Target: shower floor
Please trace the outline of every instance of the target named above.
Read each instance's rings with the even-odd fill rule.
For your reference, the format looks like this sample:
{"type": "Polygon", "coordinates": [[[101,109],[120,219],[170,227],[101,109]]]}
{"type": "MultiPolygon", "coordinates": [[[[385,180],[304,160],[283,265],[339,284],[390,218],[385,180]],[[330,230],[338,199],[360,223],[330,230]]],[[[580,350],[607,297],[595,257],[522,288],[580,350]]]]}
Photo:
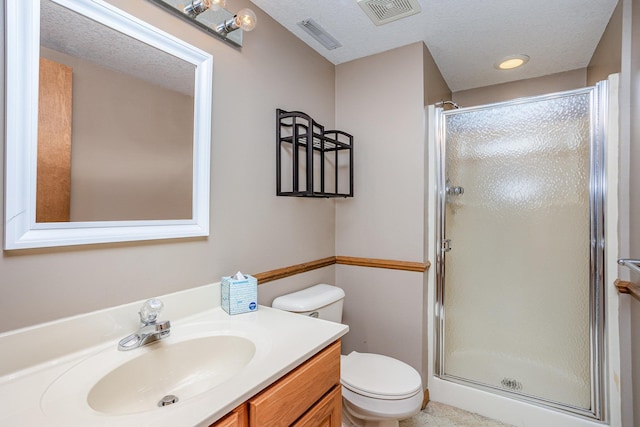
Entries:
{"type": "Polygon", "coordinates": [[[409,419],[400,422],[400,427],[509,427],[509,425],[469,412],[433,401],[428,403],[427,407],[417,415],[409,419]]]}

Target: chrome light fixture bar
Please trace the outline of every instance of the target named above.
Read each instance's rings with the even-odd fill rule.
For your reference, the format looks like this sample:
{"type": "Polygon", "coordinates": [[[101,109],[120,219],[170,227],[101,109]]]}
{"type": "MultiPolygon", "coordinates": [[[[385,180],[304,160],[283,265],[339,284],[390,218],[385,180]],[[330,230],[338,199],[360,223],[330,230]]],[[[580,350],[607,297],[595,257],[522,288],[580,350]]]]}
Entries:
{"type": "Polygon", "coordinates": [[[249,9],[242,9],[235,14],[230,12],[226,8],[226,0],[149,0],[155,3],[211,34],[223,41],[237,47],[241,47],[243,43],[243,32],[253,30],[257,22],[257,17],[253,11],[249,9]]]}

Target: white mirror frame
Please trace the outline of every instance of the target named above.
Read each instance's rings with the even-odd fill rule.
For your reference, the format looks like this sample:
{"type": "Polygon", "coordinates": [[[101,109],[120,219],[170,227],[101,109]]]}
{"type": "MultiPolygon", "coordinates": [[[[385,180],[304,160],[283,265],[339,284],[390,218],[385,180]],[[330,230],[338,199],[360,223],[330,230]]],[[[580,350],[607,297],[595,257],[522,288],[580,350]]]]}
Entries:
{"type": "Polygon", "coordinates": [[[100,0],[50,0],[127,35],[193,64],[195,69],[193,169],[192,218],[187,220],[104,221],[58,223],[35,223],[38,108],[39,57],[40,43],[40,0],[6,0],[5,21],[6,69],[5,212],[4,249],[16,249],[146,240],[209,236],[209,206],[212,83],[213,60],[211,55],[184,42],[100,0]]]}

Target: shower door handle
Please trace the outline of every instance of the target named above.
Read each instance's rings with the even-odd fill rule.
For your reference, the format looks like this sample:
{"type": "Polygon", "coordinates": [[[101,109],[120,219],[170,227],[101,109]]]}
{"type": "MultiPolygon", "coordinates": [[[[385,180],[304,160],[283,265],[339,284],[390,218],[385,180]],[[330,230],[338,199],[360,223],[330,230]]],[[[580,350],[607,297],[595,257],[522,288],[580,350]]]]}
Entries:
{"type": "Polygon", "coordinates": [[[464,194],[464,188],[461,186],[447,186],[446,189],[446,193],[447,195],[456,196],[460,196],[464,194]]]}
{"type": "Polygon", "coordinates": [[[451,240],[449,239],[445,239],[442,241],[441,248],[444,253],[448,252],[452,249],[451,246],[451,240]]]}

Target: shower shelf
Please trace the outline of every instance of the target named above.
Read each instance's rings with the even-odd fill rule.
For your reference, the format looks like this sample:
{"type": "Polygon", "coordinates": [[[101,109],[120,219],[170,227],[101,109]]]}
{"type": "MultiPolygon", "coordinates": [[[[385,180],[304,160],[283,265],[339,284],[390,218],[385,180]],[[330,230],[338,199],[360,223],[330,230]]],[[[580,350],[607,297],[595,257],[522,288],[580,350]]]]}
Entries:
{"type": "Polygon", "coordinates": [[[347,197],[353,197],[353,136],[345,132],[337,130],[325,130],[323,126],[315,121],[308,115],[302,112],[276,109],[276,174],[276,196],[314,197],[318,198],[347,197]]]}

